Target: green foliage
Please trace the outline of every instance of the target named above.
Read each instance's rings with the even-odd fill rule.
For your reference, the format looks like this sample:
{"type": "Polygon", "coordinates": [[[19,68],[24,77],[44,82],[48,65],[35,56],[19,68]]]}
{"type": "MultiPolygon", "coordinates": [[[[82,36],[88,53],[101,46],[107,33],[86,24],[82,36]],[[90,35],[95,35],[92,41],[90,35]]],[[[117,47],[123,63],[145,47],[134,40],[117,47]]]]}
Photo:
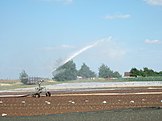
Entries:
{"type": "Polygon", "coordinates": [[[135,68],[132,68],[130,72],[131,74],[131,76],[136,77],[139,75],[139,70],[135,68]]]}
{"type": "Polygon", "coordinates": [[[73,80],[76,80],[77,76],[77,72],[75,63],[72,61],[70,61],[68,62],[62,66],[57,69],[56,70],[57,73],[54,75],[53,74],[54,78],[52,79],[56,79],[54,80],[58,81],[73,80]]]}
{"type": "Polygon", "coordinates": [[[115,78],[118,78],[123,77],[118,73],[120,72],[115,71],[113,74],[114,79],[115,78]]]}
{"type": "Polygon", "coordinates": [[[144,77],[157,76],[162,76],[162,72],[157,72],[151,69],[149,69],[146,67],[144,67],[143,70],[139,70],[135,68],[133,68],[130,70],[131,76],[136,77],[140,76],[144,77]]]}
{"type": "Polygon", "coordinates": [[[122,78],[122,81],[162,81],[162,76],[152,76],[154,77],[151,76],[149,77],[142,77],[128,78],[122,78]]]}
{"type": "Polygon", "coordinates": [[[161,71],[157,74],[160,76],[162,76],[162,71],[161,71]]]}
{"type": "Polygon", "coordinates": [[[109,67],[103,64],[99,67],[99,77],[102,78],[106,78],[111,77],[109,76],[113,73],[112,72],[109,67]]]}
{"type": "Polygon", "coordinates": [[[118,78],[122,76],[117,72],[113,72],[107,65],[102,64],[99,68],[99,77],[102,78],[118,78]]]}
{"type": "Polygon", "coordinates": [[[28,74],[24,71],[26,70],[24,70],[20,73],[19,78],[23,84],[27,84],[28,80],[28,74]]]}
{"type": "Polygon", "coordinates": [[[80,76],[84,78],[89,78],[96,77],[96,76],[95,72],[91,71],[89,67],[84,63],[82,64],[84,65],[82,65],[80,70],[78,72],[78,76],[80,76]]]}

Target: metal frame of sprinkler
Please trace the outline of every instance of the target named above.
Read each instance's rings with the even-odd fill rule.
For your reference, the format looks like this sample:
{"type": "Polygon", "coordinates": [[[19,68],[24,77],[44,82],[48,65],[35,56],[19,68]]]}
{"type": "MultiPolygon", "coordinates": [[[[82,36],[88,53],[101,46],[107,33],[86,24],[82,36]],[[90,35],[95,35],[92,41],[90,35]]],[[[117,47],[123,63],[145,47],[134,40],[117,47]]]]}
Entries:
{"type": "Polygon", "coordinates": [[[50,97],[51,95],[51,93],[45,89],[47,88],[42,86],[41,87],[41,83],[45,81],[43,80],[42,80],[38,82],[38,86],[39,87],[35,88],[35,93],[32,94],[32,97],[36,97],[39,98],[43,92],[46,96],[46,97],[50,97]]]}

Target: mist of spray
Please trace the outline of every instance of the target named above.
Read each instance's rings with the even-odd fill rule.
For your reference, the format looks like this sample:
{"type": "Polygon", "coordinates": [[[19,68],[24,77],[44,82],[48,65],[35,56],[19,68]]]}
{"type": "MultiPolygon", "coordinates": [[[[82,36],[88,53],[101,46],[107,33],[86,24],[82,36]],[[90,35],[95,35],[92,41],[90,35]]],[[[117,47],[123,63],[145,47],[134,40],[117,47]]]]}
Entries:
{"type": "Polygon", "coordinates": [[[85,51],[97,45],[99,43],[97,42],[94,43],[83,48],[76,52],[64,61],[63,64],[64,64],[71,60],[85,51]]]}
{"type": "Polygon", "coordinates": [[[80,49],[80,50],[76,52],[72,55],[63,61],[61,61],[63,62],[58,65],[60,66],[56,66],[58,67],[54,69],[52,71],[53,75],[56,70],[58,68],[63,65],[65,64],[79,55],[84,52],[91,48],[95,47],[97,45],[102,42],[106,40],[110,40],[112,38],[110,37],[107,39],[105,38],[97,41],[80,49]]]}

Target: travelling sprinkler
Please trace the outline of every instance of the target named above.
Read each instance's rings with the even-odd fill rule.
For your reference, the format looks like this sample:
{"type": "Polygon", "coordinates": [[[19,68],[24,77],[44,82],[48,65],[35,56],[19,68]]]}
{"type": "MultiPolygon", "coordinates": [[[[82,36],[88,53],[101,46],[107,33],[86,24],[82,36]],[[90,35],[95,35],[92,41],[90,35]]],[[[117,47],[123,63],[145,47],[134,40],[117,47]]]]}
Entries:
{"type": "Polygon", "coordinates": [[[38,97],[39,98],[41,93],[43,93],[47,96],[45,97],[50,97],[51,95],[51,93],[45,89],[47,88],[42,86],[41,87],[41,83],[45,81],[44,80],[40,80],[38,83],[38,87],[36,88],[35,89],[35,93],[32,94],[32,97],[38,97]]]}

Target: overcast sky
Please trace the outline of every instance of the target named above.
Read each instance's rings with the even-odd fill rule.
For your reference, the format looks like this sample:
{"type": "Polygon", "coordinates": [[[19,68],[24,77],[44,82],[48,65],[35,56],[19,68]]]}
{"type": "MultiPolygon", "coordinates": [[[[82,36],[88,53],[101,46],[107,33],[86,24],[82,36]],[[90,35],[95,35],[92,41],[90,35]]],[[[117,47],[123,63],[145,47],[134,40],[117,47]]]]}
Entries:
{"type": "Polygon", "coordinates": [[[93,71],[97,72],[99,66],[103,63],[110,67],[113,71],[119,71],[122,75],[124,71],[128,71],[133,67],[140,69],[144,67],[152,68],[157,71],[162,71],[162,0],[0,0],[0,78],[5,78],[14,79],[19,77],[19,73],[24,70],[31,76],[51,77],[51,72],[58,63],[72,56],[81,49],[97,42],[94,47],[92,47],[81,53],[73,59],[77,66],[78,69],[84,61],[93,71]]]}

